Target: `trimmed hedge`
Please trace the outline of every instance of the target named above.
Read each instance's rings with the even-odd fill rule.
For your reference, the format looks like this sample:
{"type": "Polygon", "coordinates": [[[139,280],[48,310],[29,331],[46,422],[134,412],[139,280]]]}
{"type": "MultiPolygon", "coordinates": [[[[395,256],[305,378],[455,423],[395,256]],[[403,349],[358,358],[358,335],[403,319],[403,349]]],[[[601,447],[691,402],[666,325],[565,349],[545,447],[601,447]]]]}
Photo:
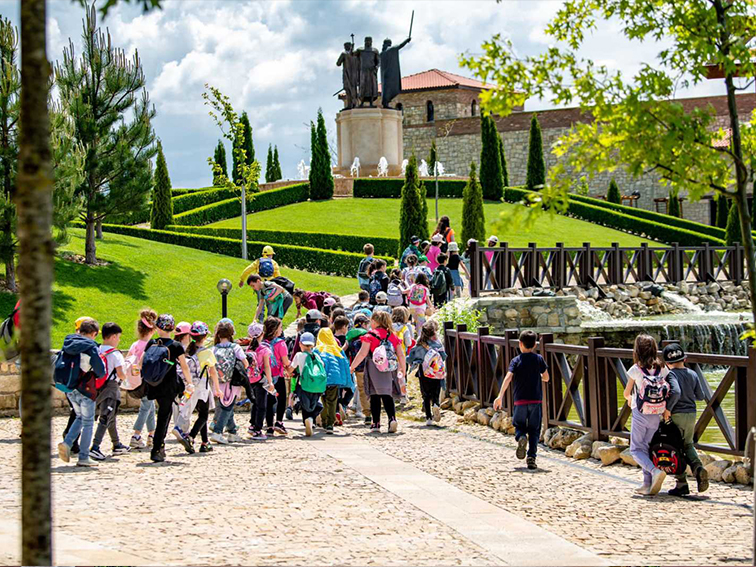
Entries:
{"type": "MultiPolygon", "coordinates": [[[[358,178],[354,180],[353,191],[354,198],[401,198],[401,191],[404,181],[403,179],[373,178],[358,178]]],[[[444,197],[461,198],[467,181],[461,180],[453,180],[441,178],[438,180],[439,192],[439,197],[444,197]]],[[[428,178],[422,178],[421,180],[425,185],[427,197],[435,197],[435,181],[428,178]]]]}
{"type": "MultiPolygon", "coordinates": [[[[315,248],[284,245],[276,244],[276,251],[282,265],[290,268],[345,277],[356,277],[358,266],[364,255],[346,252],[325,250],[315,248]]],[[[241,258],[241,240],[215,236],[156,230],[128,226],[104,224],[103,231],[130,236],[241,258]]],[[[249,258],[259,258],[262,254],[262,249],[268,242],[247,242],[249,258]]],[[[384,257],[389,265],[393,265],[395,259],[384,257]]],[[[73,225],[83,227],[83,223],[78,221],[73,225]]]]}
{"type": "Polygon", "coordinates": [[[206,205],[215,203],[233,198],[238,198],[240,191],[226,188],[217,188],[201,191],[196,191],[177,196],[172,199],[174,216],[206,205]]]}
{"type": "MultiPolygon", "coordinates": [[[[248,240],[268,243],[274,245],[282,244],[296,246],[303,246],[331,250],[341,250],[347,252],[362,254],[364,244],[369,243],[373,244],[377,255],[393,257],[396,253],[398,246],[398,239],[369,237],[338,234],[280,231],[255,229],[247,230],[248,240]]],[[[169,231],[222,237],[223,238],[239,239],[241,235],[241,229],[224,228],[180,226],[174,225],[165,229],[169,231]]]]}
{"type": "MultiPolygon", "coordinates": [[[[308,200],[309,194],[309,184],[305,182],[274,190],[251,194],[247,196],[247,214],[279,207],[308,200]]],[[[174,224],[186,226],[200,226],[227,219],[236,217],[240,215],[240,203],[238,197],[228,199],[200,207],[174,216],[174,224]]]]}
{"type": "Polygon", "coordinates": [[[218,187],[209,186],[211,187],[197,188],[172,188],[172,194],[174,198],[181,195],[203,191],[214,189],[217,189],[218,187]]]}
{"type": "MultiPolygon", "coordinates": [[[[707,243],[717,245],[724,245],[724,240],[713,236],[673,226],[668,223],[660,223],[606,208],[576,200],[570,195],[567,214],[574,217],[607,227],[646,237],[669,244],[677,243],[686,246],[699,246],[707,243]]],[[[523,188],[507,187],[505,191],[505,200],[511,202],[519,202],[524,200],[527,194],[531,192],[523,188]]],[[[670,217],[664,215],[665,219],[670,217]]]]}

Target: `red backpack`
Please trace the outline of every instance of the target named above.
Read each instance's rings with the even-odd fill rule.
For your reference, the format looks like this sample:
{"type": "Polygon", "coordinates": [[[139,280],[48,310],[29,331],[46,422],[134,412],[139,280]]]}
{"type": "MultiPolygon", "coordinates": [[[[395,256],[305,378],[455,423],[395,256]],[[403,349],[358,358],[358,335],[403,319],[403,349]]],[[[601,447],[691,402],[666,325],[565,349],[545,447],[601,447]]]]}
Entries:
{"type": "Polygon", "coordinates": [[[105,372],[103,376],[95,379],[95,386],[97,390],[100,390],[113,375],[116,374],[116,368],[110,369],[108,362],[108,355],[117,350],[119,350],[114,347],[109,349],[103,353],[100,353],[100,357],[102,360],[105,368],[105,372]]]}

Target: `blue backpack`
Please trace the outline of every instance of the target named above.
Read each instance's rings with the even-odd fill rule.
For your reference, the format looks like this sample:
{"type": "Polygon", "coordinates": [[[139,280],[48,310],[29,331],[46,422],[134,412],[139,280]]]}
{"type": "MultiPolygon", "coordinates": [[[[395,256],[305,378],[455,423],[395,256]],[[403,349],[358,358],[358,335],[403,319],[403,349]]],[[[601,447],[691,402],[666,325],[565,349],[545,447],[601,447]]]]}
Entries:
{"type": "Polygon", "coordinates": [[[258,273],[260,277],[265,278],[269,278],[273,276],[275,271],[274,264],[272,259],[265,257],[259,259],[258,269],[258,273]]]}
{"type": "Polygon", "coordinates": [[[175,366],[175,362],[170,360],[170,351],[158,338],[145,352],[142,359],[141,374],[142,380],[150,386],[155,387],[159,386],[171,368],[175,366]]]}
{"type": "Polygon", "coordinates": [[[275,346],[280,342],[285,340],[279,337],[275,339],[271,342],[267,341],[263,341],[262,344],[266,346],[270,351],[270,358],[271,372],[274,368],[278,368],[279,362],[276,357],[275,352],[275,346]]]}
{"type": "Polygon", "coordinates": [[[71,392],[77,388],[80,382],[81,375],[80,366],[80,354],[71,354],[61,350],[57,355],[54,364],[54,384],[57,389],[65,393],[71,392]]]}
{"type": "Polygon", "coordinates": [[[382,285],[380,280],[374,276],[370,281],[368,290],[370,295],[370,303],[374,305],[376,302],[376,295],[383,290],[382,285]]]}

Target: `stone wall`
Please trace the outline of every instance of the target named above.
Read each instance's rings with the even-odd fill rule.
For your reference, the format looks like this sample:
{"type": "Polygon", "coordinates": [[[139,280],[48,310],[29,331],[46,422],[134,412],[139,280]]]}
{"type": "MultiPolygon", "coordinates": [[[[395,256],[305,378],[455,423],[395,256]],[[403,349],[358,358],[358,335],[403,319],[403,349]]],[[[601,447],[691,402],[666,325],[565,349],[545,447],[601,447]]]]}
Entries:
{"type": "Polygon", "coordinates": [[[482,311],[481,324],[489,327],[491,335],[503,335],[505,330],[515,328],[520,330],[529,329],[539,333],[581,333],[581,318],[577,303],[577,298],[573,296],[553,297],[513,297],[483,297],[471,301],[471,308],[482,311]]]}

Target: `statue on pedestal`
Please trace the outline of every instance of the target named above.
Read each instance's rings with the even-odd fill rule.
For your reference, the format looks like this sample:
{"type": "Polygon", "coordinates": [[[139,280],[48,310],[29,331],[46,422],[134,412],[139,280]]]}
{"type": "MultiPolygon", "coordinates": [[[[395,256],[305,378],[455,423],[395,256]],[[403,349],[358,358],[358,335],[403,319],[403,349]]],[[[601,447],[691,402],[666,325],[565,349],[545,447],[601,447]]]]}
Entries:
{"type": "Polygon", "coordinates": [[[401,73],[399,59],[399,50],[410,42],[412,38],[408,38],[398,45],[392,47],[392,43],[390,39],[385,39],[380,57],[382,108],[390,108],[390,103],[401,91],[401,73]]]}
{"type": "Polygon", "coordinates": [[[346,108],[349,109],[356,107],[359,100],[360,62],[358,57],[354,52],[354,35],[352,35],[352,42],[344,42],[344,50],[339,57],[336,64],[342,67],[342,73],[343,89],[346,95],[346,108]]]}
{"type": "Polygon", "coordinates": [[[359,74],[359,88],[360,108],[368,101],[370,108],[374,107],[373,102],[378,98],[378,84],[377,73],[380,62],[378,50],[372,47],[372,38],[368,36],[365,39],[364,47],[357,49],[356,54],[359,60],[360,67],[359,74]]]}

